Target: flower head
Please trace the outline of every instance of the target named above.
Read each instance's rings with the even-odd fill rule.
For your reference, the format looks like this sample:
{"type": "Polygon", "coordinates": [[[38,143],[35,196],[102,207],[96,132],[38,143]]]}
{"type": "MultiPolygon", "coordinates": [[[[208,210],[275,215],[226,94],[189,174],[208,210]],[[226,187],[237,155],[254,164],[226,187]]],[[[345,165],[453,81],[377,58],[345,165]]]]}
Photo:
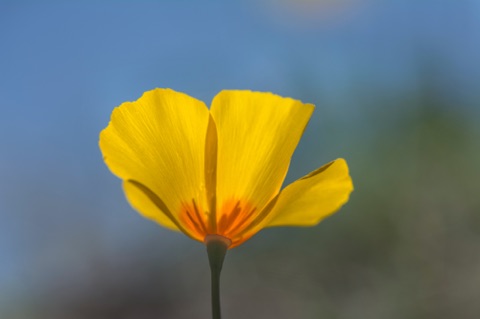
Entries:
{"type": "Polygon", "coordinates": [[[220,235],[230,241],[230,248],[238,246],[263,228],[274,226],[312,226],[339,209],[347,200],[353,188],[346,162],[342,159],[336,159],[280,190],[293,153],[314,109],[313,105],[267,93],[244,91],[222,91],[215,97],[209,110],[204,103],[185,94],[168,89],[157,89],[147,92],[135,102],[126,102],[113,110],[109,125],[100,133],[100,147],[106,164],[114,174],[123,180],[124,191],[131,205],[143,215],[170,229],[179,231],[196,240],[203,242],[208,235],[220,235]]]}

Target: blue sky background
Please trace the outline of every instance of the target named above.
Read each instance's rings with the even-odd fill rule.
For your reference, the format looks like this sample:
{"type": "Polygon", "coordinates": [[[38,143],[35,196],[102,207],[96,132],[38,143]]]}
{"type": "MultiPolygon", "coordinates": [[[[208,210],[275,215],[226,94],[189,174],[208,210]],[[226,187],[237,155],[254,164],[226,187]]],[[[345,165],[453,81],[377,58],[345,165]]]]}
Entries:
{"type": "MultiPolygon", "coordinates": [[[[447,112],[460,114],[473,132],[480,115],[480,2],[472,0],[378,1],[343,1],[341,5],[324,4],[320,1],[184,1],[0,1],[0,304],[41,294],[54,281],[70,280],[90,271],[92,251],[115,258],[125,258],[124,253],[148,241],[159,254],[180,245],[194,254],[202,249],[183,238],[139,217],[126,203],[118,180],[105,167],[98,148],[98,134],[107,125],[112,109],[124,101],[137,99],[143,92],[156,87],[169,87],[208,102],[222,89],[247,89],[272,92],[317,104],[316,112],[294,157],[287,181],[291,181],[336,157],[347,157],[353,172],[362,162],[375,160],[374,154],[358,156],[373,137],[377,137],[415,108],[408,98],[425,89],[433,91],[447,112]]],[[[357,190],[362,188],[363,180],[356,180],[357,190]]],[[[76,286],[70,282],[64,287],[76,286]]]]}

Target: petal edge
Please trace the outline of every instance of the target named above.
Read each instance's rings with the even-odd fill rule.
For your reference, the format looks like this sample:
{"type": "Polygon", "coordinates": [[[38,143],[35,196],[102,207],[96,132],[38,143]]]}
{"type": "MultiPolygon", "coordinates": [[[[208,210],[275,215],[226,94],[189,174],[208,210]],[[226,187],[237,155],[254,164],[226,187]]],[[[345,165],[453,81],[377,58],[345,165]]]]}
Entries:
{"type": "Polygon", "coordinates": [[[347,163],[344,159],[338,159],[325,165],[294,182],[281,191],[279,198],[269,217],[265,227],[284,226],[313,226],[317,224],[322,220],[337,211],[343,205],[347,202],[350,194],[353,190],[353,184],[349,174],[347,163]]]}
{"type": "Polygon", "coordinates": [[[227,91],[219,92],[212,102],[211,113],[217,127],[218,135],[217,197],[217,221],[222,219],[222,206],[226,203],[233,201],[243,201],[256,208],[257,213],[261,211],[279,192],[287,171],[293,153],[300,139],[314,109],[313,105],[289,98],[285,98],[274,94],[248,91],[227,91]]]}

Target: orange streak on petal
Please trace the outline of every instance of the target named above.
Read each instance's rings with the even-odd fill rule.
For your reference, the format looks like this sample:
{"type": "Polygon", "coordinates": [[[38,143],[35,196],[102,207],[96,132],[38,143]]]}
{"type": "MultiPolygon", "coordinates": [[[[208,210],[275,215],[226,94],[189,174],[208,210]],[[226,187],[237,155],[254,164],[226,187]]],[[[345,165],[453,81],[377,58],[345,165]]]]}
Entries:
{"type": "Polygon", "coordinates": [[[184,227],[186,229],[190,232],[193,237],[200,241],[203,241],[206,235],[210,234],[210,233],[207,221],[207,215],[202,208],[198,206],[193,198],[191,203],[183,203],[179,216],[180,221],[184,227]]]}
{"type": "Polygon", "coordinates": [[[233,199],[224,203],[221,208],[219,212],[217,213],[220,218],[217,225],[217,232],[218,234],[231,239],[235,242],[235,238],[239,238],[242,232],[249,224],[255,217],[256,207],[244,200],[237,200],[233,199]]]}
{"type": "Polygon", "coordinates": [[[183,203],[179,216],[179,219],[184,228],[195,238],[200,241],[203,241],[207,235],[219,235],[227,238],[231,240],[232,244],[229,248],[236,247],[251,237],[254,233],[249,232],[246,235],[244,232],[256,218],[257,208],[244,200],[230,200],[224,203],[221,208],[217,213],[219,220],[217,220],[216,229],[212,228],[212,224],[208,222],[208,212],[203,210],[192,198],[191,202],[183,203]]]}

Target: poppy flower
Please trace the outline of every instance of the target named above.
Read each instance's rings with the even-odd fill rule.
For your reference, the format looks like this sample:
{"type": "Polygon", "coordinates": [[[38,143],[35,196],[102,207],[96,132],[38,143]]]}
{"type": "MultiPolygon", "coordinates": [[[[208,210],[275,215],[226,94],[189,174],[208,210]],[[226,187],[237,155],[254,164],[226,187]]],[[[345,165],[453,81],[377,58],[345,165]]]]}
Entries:
{"type": "Polygon", "coordinates": [[[313,226],[339,209],[348,199],[353,187],[345,159],[336,159],[281,189],[293,153],[314,110],[314,105],[268,93],[229,90],[221,91],[213,100],[210,109],[201,101],[170,89],[156,89],[145,93],[137,101],[124,103],[113,110],[110,122],[100,135],[100,146],[105,163],[116,176],[123,180],[124,191],[130,204],[144,216],[167,228],[181,232],[193,239],[202,242],[214,237],[223,239],[227,248],[233,248],[243,243],[263,228],[277,226],[313,226]]]}

